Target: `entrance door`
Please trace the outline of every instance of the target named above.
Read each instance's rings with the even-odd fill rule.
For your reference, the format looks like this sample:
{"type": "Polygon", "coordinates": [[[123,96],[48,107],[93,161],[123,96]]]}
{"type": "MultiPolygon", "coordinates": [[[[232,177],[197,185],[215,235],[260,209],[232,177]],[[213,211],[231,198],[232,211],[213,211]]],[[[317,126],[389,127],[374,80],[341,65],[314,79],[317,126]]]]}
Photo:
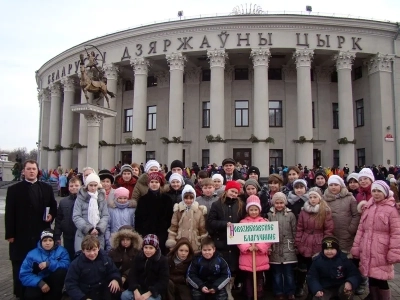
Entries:
{"type": "Polygon", "coordinates": [[[321,167],[321,150],[317,149],[313,149],[313,162],[314,166],[318,168],[320,165],[321,167]]]}
{"type": "Polygon", "coordinates": [[[234,148],[233,151],[233,157],[236,162],[238,162],[243,165],[247,165],[248,167],[252,166],[251,161],[251,148],[234,148]]]}
{"type": "Polygon", "coordinates": [[[130,151],[122,151],[121,154],[122,160],[121,158],[122,164],[131,164],[132,158],[132,152],[130,151]]]}

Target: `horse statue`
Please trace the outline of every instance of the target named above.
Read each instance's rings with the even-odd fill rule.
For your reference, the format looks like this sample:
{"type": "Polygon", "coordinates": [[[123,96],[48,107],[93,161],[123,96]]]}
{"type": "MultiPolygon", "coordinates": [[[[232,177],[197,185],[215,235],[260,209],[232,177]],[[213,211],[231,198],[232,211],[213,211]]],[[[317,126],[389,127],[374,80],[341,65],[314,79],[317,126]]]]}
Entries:
{"type": "MultiPolygon", "coordinates": [[[[96,94],[99,94],[99,98],[95,99],[97,106],[101,100],[105,98],[107,102],[108,108],[110,108],[108,94],[111,98],[115,98],[115,94],[107,90],[107,86],[105,82],[101,78],[103,73],[95,66],[95,67],[99,74],[99,80],[94,80],[89,76],[84,63],[84,58],[83,54],[80,54],[80,70],[81,74],[80,81],[80,85],[87,101],[89,104],[89,99],[88,92],[96,94]]],[[[92,66],[89,67],[92,68],[92,66]]]]}

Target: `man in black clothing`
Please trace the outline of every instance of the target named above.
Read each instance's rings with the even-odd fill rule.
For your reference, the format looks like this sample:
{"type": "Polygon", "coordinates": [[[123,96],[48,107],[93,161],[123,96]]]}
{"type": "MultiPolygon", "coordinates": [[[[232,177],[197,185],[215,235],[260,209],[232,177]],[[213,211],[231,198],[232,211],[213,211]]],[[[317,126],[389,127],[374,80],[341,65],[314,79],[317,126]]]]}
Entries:
{"type": "Polygon", "coordinates": [[[19,279],[19,271],[22,263],[29,251],[36,248],[41,232],[47,228],[51,228],[51,223],[57,211],[57,203],[55,199],[52,187],[45,183],[37,180],[38,172],[38,165],[36,161],[32,160],[28,160],[24,164],[23,170],[24,180],[8,188],[6,197],[5,216],[5,238],[9,243],[9,253],[12,264],[13,271],[14,293],[17,298],[23,296],[23,288],[19,279]]]}
{"type": "Polygon", "coordinates": [[[222,161],[222,164],[223,170],[219,173],[223,176],[224,180],[223,184],[226,185],[226,182],[229,181],[235,181],[239,179],[243,179],[243,178],[240,172],[236,170],[235,165],[236,167],[236,163],[234,159],[230,158],[227,158],[222,161]]]}

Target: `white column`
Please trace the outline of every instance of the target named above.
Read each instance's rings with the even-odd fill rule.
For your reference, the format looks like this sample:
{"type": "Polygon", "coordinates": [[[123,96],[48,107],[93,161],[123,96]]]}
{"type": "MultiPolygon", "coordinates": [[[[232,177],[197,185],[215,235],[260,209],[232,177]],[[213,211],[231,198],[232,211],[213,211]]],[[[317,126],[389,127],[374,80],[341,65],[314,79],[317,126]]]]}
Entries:
{"type": "MultiPolygon", "coordinates": [[[[217,49],[215,50],[207,50],[207,55],[209,59],[211,72],[210,91],[210,134],[215,137],[219,134],[224,140],[225,134],[225,118],[224,84],[224,76],[225,60],[228,56],[224,49],[217,49]]],[[[220,165],[225,157],[225,147],[224,143],[215,142],[209,143],[210,147],[210,163],[216,163],[220,165]]]]}
{"type": "MultiPolygon", "coordinates": [[[[116,118],[106,118],[103,120],[102,127],[101,140],[103,140],[110,144],[116,144],[116,118]]],[[[118,72],[118,68],[113,64],[109,64],[104,66],[105,76],[107,79],[107,90],[117,95],[118,72]]],[[[106,146],[101,148],[101,152],[100,169],[111,169],[115,164],[115,147],[110,146],[106,146]]],[[[110,110],[116,110],[116,103],[117,99],[109,97],[110,110]]]]}
{"type": "MultiPolygon", "coordinates": [[[[149,64],[148,60],[144,58],[137,58],[131,61],[131,63],[135,73],[134,92],[133,105],[133,120],[132,139],[139,139],[145,142],[146,134],[147,110],[147,79],[149,64]]],[[[141,163],[146,163],[146,149],[145,145],[141,144],[132,145],[132,162],[141,163]]]]}
{"type": "MultiPolygon", "coordinates": [[[[169,55],[165,55],[170,68],[170,81],[169,88],[170,86],[169,101],[169,116],[168,139],[171,140],[175,137],[180,137],[183,141],[183,75],[186,58],[181,52],[176,53],[172,53],[169,55]]],[[[168,166],[176,159],[182,160],[182,143],[168,143],[168,166]]]]}
{"type": "Polygon", "coordinates": [[[87,165],[93,168],[98,173],[98,166],[99,146],[100,124],[103,119],[102,115],[95,114],[83,115],[87,121],[87,165]]]}
{"type": "MultiPolygon", "coordinates": [[[[59,83],[54,83],[50,86],[51,100],[50,120],[49,129],[49,148],[54,149],[56,145],[60,144],[60,124],[61,102],[61,88],[59,83]]],[[[58,152],[53,151],[49,151],[48,156],[48,168],[52,169],[57,168],[59,163],[58,158],[58,152]]]]}
{"type": "MultiPolygon", "coordinates": [[[[260,140],[264,140],[269,137],[269,119],[264,113],[269,111],[268,83],[268,70],[270,54],[270,48],[257,48],[252,50],[250,55],[253,61],[254,73],[254,111],[253,134],[260,140]]],[[[261,177],[266,177],[269,173],[269,144],[264,142],[253,143],[253,165],[257,166],[260,169],[261,177]]]]}
{"type": "MultiPolygon", "coordinates": [[[[83,168],[87,166],[88,166],[87,161],[87,153],[88,133],[88,129],[87,120],[86,120],[84,115],[80,113],[79,120],[79,144],[85,147],[83,148],[78,148],[78,172],[82,172],[83,168]]],[[[81,103],[87,103],[84,93],[81,90],[81,103]]],[[[90,92],[88,96],[92,95],[90,92]]]]}
{"type": "MultiPolygon", "coordinates": [[[[297,49],[293,56],[296,61],[297,75],[297,115],[298,137],[303,136],[308,140],[313,139],[312,116],[312,104],[311,81],[311,77],[310,73],[311,63],[314,51],[310,49],[297,49]]],[[[313,143],[297,144],[297,159],[299,163],[310,168],[313,166],[313,143]]]]}
{"type": "MultiPolygon", "coordinates": [[[[345,137],[350,141],[354,141],[354,118],[351,71],[352,65],[355,58],[355,53],[351,52],[345,52],[341,51],[335,56],[338,79],[338,102],[339,112],[338,116],[339,122],[339,138],[343,138],[345,137]]],[[[352,171],[354,170],[355,164],[355,145],[351,143],[339,145],[339,154],[340,166],[348,165],[352,171]]]]}
{"type": "Polygon", "coordinates": [[[41,107],[40,112],[40,139],[39,143],[40,153],[39,165],[40,169],[48,170],[48,151],[44,150],[43,151],[43,147],[49,147],[49,128],[51,104],[50,99],[50,94],[48,89],[44,89],[39,93],[41,107]]]}
{"type": "Polygon", "coordinates": [[[369,59],[368,64],[369,86],[370,95],[371,115],[372,159],[367,157],[367,161],[374,164],[390,165],[395,163],[395,146],[393,141],[386,140],[385,135],[390,134],[396,139],[400,138],[397,136],[394,137],[394,119],[393,112],[394,108],[393,101],[392,70],[392,62],[395,56],[379,53],[369,59]]]}
{"type": "MultiPolygon", "coordinates": [[[[71,78],[64,78],[62,82],[64,90],[63,115],[62,122],[61,145],[66,148],[69,148],[72,143],[73,133],[73,113],[70,106],[74,104],[75,91],[74,80],[71,78]]],[[[72,150],[65,149],[61,151],[60,156],[61,165],[64,170],[73,168],[72,163],[72,150]]]]}

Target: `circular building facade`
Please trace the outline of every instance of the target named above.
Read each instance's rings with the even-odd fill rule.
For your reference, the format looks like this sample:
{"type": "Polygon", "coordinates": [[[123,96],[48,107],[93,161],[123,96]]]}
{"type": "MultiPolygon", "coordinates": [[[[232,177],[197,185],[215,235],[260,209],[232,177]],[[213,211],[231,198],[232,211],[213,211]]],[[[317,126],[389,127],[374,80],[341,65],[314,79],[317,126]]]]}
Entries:
{"type": "Polygon", "coordinates": [[[397,25],[387,22],[304,15],[262,15],[236,15],[175,21],[134,28],[97,38],[71,48],[46,62],[36,73],[41,111],[39,159],[41,168],[83,168],[92,154],[87,151],[88,127],[100,125],[98,167],[110,169],[119,161],[140,163],[155,158],[161,163],[169,164],[176,159],[182,159],[186,165],[215,163],[220,164],[225,157],[232,157],[242,164],[259,166],[262,176],[268,174],[269,165],[294,164],[332,166],[375,164],[396,164],[400,158],[399,145],[395,133],[400,131],[400,121],[394,117],[400,115],[400,62],[395,50],[400,48],[397,25]],[[102,120],[93,120],[71,111],[71,105],[87,102],[79,86],[80,66],[80,54],[84,54],[86,65],[89,61],[85,49],[94,50],[99,66],[103,66],[108,88],[117,97],[110,99],[110,108],[118,113],[115,117],[102,120]]]}

